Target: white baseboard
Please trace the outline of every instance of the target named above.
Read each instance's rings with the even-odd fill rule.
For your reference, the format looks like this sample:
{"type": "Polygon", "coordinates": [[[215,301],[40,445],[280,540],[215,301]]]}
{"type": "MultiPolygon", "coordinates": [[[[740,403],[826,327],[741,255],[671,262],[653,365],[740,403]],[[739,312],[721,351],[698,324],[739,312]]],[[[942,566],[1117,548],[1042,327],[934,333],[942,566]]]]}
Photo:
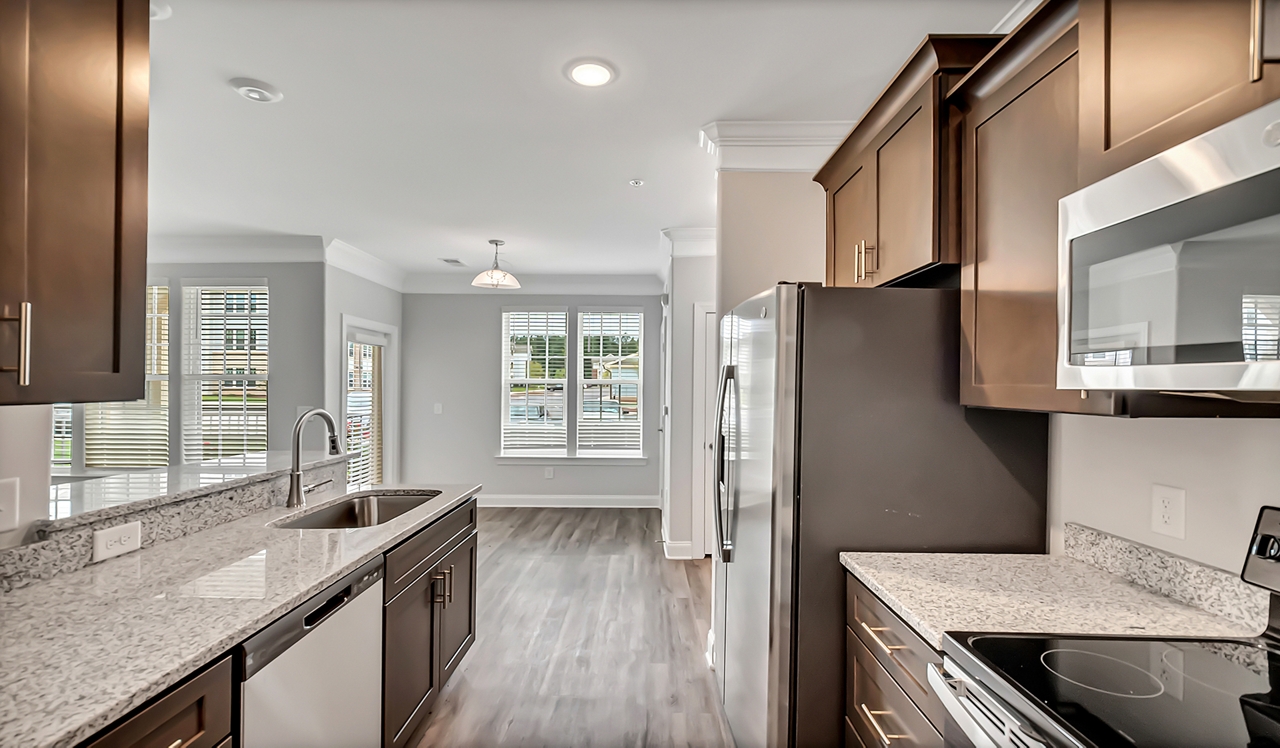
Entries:
{"type": "Polygon", "coordinates": [[[667,559],[676,560],[689,560],[693,558],[692,545],[691,541],[664,541],[664,553],[667,559]]]}
{"type": "Polygon", "coordinates": [[[573,496],[557,495],[509,495],[481,494],[478,498],[478,505],[482,507],[577,508],[660,508],[660,497],[656,495],[577,495],[573,496]]]}

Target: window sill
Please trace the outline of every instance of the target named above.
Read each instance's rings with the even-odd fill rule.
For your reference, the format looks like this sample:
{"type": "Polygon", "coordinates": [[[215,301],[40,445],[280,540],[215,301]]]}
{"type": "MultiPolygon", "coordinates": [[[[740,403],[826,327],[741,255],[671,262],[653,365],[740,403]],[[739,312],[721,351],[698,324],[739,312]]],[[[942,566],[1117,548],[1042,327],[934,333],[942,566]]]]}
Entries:
{"type": "Polygon", "coordinates": [[[497,465],[535,465],[550,466],[555,465],[592,466],[642,466],[647,465],[647,457],[591,456],[496,456],[497,465]]]}

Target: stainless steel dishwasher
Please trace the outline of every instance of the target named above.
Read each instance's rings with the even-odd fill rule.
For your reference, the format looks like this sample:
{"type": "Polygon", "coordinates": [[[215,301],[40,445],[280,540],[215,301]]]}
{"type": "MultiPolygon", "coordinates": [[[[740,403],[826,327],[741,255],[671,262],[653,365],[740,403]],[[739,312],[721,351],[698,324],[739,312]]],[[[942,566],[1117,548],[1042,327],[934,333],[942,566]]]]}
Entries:
{"type": "Polygon", "coordinates": [[[242,645],[241,724],[241,747],[248,748],[379,748],[382,735],[383,558],[377,557],[259,632],[242,645]]]}

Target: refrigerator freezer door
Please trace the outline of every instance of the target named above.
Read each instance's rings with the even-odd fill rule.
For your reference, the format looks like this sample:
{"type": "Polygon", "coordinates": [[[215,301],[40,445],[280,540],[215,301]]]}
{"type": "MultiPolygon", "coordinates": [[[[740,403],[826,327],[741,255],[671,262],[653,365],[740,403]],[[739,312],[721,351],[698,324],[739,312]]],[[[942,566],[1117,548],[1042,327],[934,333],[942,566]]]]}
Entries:
{"type": "Polygon", "coordinates": [[[716,644],[724,653],[717,665],[726,714],[737,745],[742,748],[767,745],[769,666],[770,578],[771,574],[773,450],[777,351],[777,289],[744,302],[722,321],[722,350],[728,353],[736,374],[725,398],[723,418],[727,493],[723,500],[725,538],[734,547],[728,564],[717,558],[716,568],[717,599],[723,593],[722,640],[716,644]]]}

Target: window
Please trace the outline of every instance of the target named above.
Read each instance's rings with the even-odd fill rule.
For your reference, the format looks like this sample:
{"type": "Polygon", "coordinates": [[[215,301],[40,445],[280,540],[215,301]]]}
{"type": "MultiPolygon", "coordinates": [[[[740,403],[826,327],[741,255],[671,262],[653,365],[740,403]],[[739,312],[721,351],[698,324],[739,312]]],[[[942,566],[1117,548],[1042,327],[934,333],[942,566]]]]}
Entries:
{"type": "Polygon", "coordinates": [[[268,289],[263,286],[189,287],[184,289],[183,396],[183,458],[188,462],[266,451],[267,445],[268,338],[268,289]]]}
{"type": "Polygon", "coordinates": [[[578,313],[581,372],[577,430],[577,455],[640,455],[642,447],[642,430],[640,412],[640,395],[642,388],[641,348],[643,316],[640,312],[607,311],[578,313]]]}
{"type": "Polygon", "coordinates": [[[565,415],[568,363],[567,311],[503,311],[503,378],[502,455],[530,455],[563,456],[567,453],[567,433],[565,415]]]}
{"type": "Polygon", "coordinates": [[[383,346],[353,341],[347,341],[347,385],[345,406],[347,451],[351,456],[348,463],[348,484],[353,485],[374,485],[383,483],[382,372],[383,346]]]}
{"type": "Polygon", "coordinates": [[[54,404],[52,469],[55,474],[69,474],[87,468],[125,468],[164,467],[170,463],[168,390],[169,354],[169,290],[167,285],[150,285],[146,287],[145,317],[145,395],[140,401],[92,403],[82,405],[54,404]]]}
{"type": "Polygon", "coordinates": [[[1242,332],[1245,361],[1258,361],[1275,360],[1280,357],[1280,295],[1244,294],[1242,300],[1242,311],[1243,323],[1242,332]]]}

